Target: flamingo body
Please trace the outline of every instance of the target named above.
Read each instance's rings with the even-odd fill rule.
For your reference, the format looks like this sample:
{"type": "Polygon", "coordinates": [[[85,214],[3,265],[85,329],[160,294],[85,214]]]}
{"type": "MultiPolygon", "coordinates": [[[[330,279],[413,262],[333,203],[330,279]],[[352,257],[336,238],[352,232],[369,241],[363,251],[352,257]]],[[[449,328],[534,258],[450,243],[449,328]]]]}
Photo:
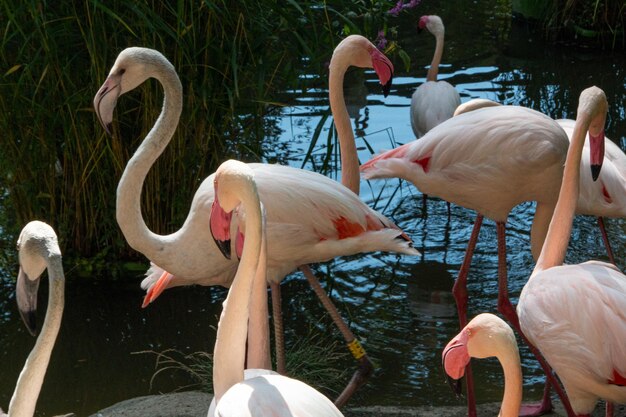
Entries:
{"type": "Polygon", "coordinates": [[[562,177],[562,168],[569,141],[565,133],[551,118],[533,110],[516,106],[500,106],[480,109],[456,116],[437,126],[420,139],[379,155],[360,167],[365,178],[381,178],[398,177],[410,181],[423,192],[476,211],[498,222],[505,222],[511,209],[519,203],[532,200],[554,206],[562,177]]]}
{"type": "Polygon", "coordinates": [[[460,103],[460,95],[452,85],[445,81],[427,81],[419,86],[412,95],[411,104],[411,125],[416,138],[420,138],[434,127],[453,116],[454,111],[460,103]]]}
{"type": "Polygon", "coordinates": [[[626,403],[626,343],[626,277],[612,264],[596,261],[589,261],[581,264],[553,267],[535,274],[528,282],[521,293],[518,310],[521,325],[525,335],[538,348],[562,381],[574,410],[578,414],[588,414],[593,410],[599,397],[617,403],[626,403]]]}

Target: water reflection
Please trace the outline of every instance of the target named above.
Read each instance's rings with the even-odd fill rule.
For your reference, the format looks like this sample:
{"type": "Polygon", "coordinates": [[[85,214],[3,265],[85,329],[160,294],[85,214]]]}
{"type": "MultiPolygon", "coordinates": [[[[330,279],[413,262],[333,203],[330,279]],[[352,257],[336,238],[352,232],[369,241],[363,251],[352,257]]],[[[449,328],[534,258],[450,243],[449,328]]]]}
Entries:
{"type": "MultiPolygon", "coordinates": [[[[511,24],[506,14],[506,1],[477,2],[432,0],[397,20],[402,30],[402,44],[414,61],[410,72],[404,72],[400,62],[395,62],[397,73],[390,97],[384,99],[373,72],[350,74],[346,91],[350,113],[355,125],[361,162],[370,158],[369,146],[376,152],[412,140],[409,116],[410,95],[423,80],[432,55],[433,41],[428,35],[417,36],[413,29],[420,15],[438,13],[446,25],[446,48],[440,75],[458,88],[463,101],[478,97],[531,107],[557,118],[574,117],[579,91],[593,83],[605,89],[610,105],[606,134],[626,149],[626,59],[623,52],[606,53],[541,44],[524,25],[511,24]]],[[[316,267],[343,313],[379,367],[376,377],[360,392],[354,404],[456,404],[443,380],[440,364],[440,350],[457,331],[454,303],[449,293],[462,260],[475,214],[455,205],[448,216],[446,203],[432,198],[424,206],[421,193],[407,183],[396,181],[374,181],[362,184],[362,199],[394,220],[412,237],[423,256],[413,258],[379,253],[343,258],[316,267]]],[[[107,281],[106,271],[99,271],[100,280],[85,282],[75,278],[69,282],[65,318],[39,403],[44,416],[74,411],[81,416],[129,397],[173,389],[191,382],[179,373],[161,374],[149,385],[154,371],[154,356],[132,352],[176,348],[186,353],[212,350],[214,328],[225,292],[216,288],[181,288],[170,290],[146,310],[140,310],[139,276],[125,284],[107,281]]],[[[287,91],[280,101],[294,103],[275,116],[263,149],[267,160],[300,166],[316,128],[321,128],[321,139],[305,168],[318,169],[323,166],[328,146],[337,146],[327,139],[331,129],[326,90],[318,85],[303,95],[287,91]]],[[[0,295],[0,406],[7,407],[17,376],[34,341],[21,326],[12,293],[12,271],[3,273],[0,295]]],[[[483,311],[494,311],[497,298],[495,224],[487,220],[483,227],[469,277],[470,316],[483,311]]],[[[311,325],[326,333],[334,331],[331,322],[323,318],[323,309],[298,273],[285,281],[285,323],[291,338],[306,334],[311,325]]],[[[511,296],[515,302],[533,266],[528,239],[534,204],[528,203],[515,208],[508,219],[507,236],[511,296]]],[[[594,218],[577,217],[567,262],[578,262],[590,258],[607,259],[594,218]]],[[[475,372],[481,381],[478,402],[500,400],[500,367],[494,360],[475,364],[475,372]]],[[[527,398],[540,397],[543,378],[527,349],[521,349],[527,398]]],[[[608,220],[608,231],[622,269],[626,268],[626,221],[608,220]]],[[[328,175],[338,178],[336,158],[330,159],[328,175]]],[[[45,291],[39,299],[45,309],[45,291]]],[[[70,279],[72,265],[66,265],[70,279]]]]}

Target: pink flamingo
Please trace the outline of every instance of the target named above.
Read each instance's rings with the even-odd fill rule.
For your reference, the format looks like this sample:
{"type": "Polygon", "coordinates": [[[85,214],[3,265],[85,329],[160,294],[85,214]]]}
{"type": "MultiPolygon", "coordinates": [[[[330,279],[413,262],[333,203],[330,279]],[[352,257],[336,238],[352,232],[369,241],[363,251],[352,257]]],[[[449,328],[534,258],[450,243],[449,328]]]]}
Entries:
{"type": "MultiPolygon", "coordinates": [[[[604,143],[604,128],[608,106],[604,92],[595,86],[583,91],[580,96],[576,120],[566,161],[558,202],[550,223],[546,239],[536,265],[520,296],[517,311],[523,333],[533,345],[537,347],[561,380],[570,400],[572,409],[567,411],[569,415],[588,415],[594,408],[599,397],[614,403],[626,403],[626,295],[626,276],[613,265],[598,261],[591,261],[574,265],[563,265],[579,196],[581,161],[586,136],[589,136],[591,167],[596,177],[603,161],[604,143]]],[[[612,414],[612,407],[607,403],[607,415],[612,414]]]]}
{"type": "Polygon", "coordinates": [[[251,166],[238,161],[231,160],[223,163],[217,170],[214,178],[215,196],[211,211],[210,228],[218,246],[230,240],[232,211],[241,205],[246,214],[244,231],[245,237],[238,269],[224,304],[218,327],[214,352],[213,378],[215,395],[209,410],[209,417],[249,416],[268,417],[298,416],[305,417],[343,416],[329,399],[310,386],[298,380],[286,377],[265,369],[244,369],[247,339],[249,349],[255,349],[252,341],[248,339],[248,319],[253,312],[250,306],[252,293],[266,294],[265,235],[260,198],[255,181],[255,172],[251,166]],[[252,288],[260,286],[255,281],[261,285],[261,291],[256,291],[252,288]]]}
{"type": "Polygon", "coordinates": [[[22,229],[17,244],[20,265],[16,288],[16,298],[20,314],[30,333],[35,335],[37,331],[35,315],[37,303],[37,294],[42,273],[47,269],[49,286],[48,304],[45,319],[35,345],[31,351],[21,372],[9,405],[8,416],[0,410],[0,416],[21,417],[34,417],[35,409],[53,349],[60,329],[64,308],[64,300],[65,280],[62,262],[62,257],[55,232],[48,224],[40,221],[31,221],[22,229]]]}
{"type": "MultiPolygon", "coordinates": [[[[160,81],[164,89],[164,103],[161,115],[127,165],[119,184],[116,213],[118,223],[129,244],[162,268],[145,279],[141,286],[148,287],[147,303],[151,302],[165,289],[172,286],[196,284],[229,286],[235,273],[237,261],[224,258],[209,233],[208,211],[213,201],[213,174],[204,180],[193,198],[189,215],[181,228],[171,235],[159,236],[148,229],[141,215],[140,196],[143,182],[151,166],[170,141],[178,123],[182,109],[182,87],[172,64],[159,52],[144,48],[128,48],[120,53],[107,79],[94,98],[94,106],[101,124],[109,131],[117,98],[152,77],[160,81]]],[[[268,211],[268,281],[274,290],[283,278],[299,266],[363,252],[383,250],[415,255],[419,253],[412,247],[410,239],[389,220],[364,204],[354,192],[333,180],[319,174],[284,166],[263,164],[250,164],[255,173],[262,200],[268,211]]],[[[363,37],[354,35],[342,41],[333,57],[331,72],[346,70],[349,65],[374,68],[385,85],[391,80],[393,67],[387,58],[363,37]]],[[[366,354],[309,269],[304,267],[305,274],[338,325],[351,350],[360,363],[360,368],[337,401],[342,405],[373,368],[366,354]]],[[[343,183],[358,184],[358,160],[354,154],[352,165],[343,161],[343,183]]],[[[272,290],[277,343],[282,341],[282,325],[280,319],[280,300],[272,290]]],[[[278,359],[278,370],[284,372],[284,356],[278,359]]],[[[236,247],[242,249],[242,234],[237,234],[236,247]]],[[[351,154],[342,150],[342,157],[351,154]]]]}
{"type": "MultiPolygon", "coordinates": [[[[484,108],[458,115],[436,126],[420,139],[379,155],[360,167],[365,178],[381,178],[398,177],[410,181],[423,192],[478,212],[463,263],[453,289],[462,328],[467,324],[467,275],[484,215],[496,221],[498,249],[498,310],[519,330],[516,313],[508,297],[506,263],[505,222],[512,207],[526,201],[537,201],[530,236],[531,249],[534,259],[538,257],[555,206],[562,177],[563,165],[569,142],[565,133],[555,121],[537,111],[517,106],[499,106],[484,108]]],[[[550,399],[547,395],[539,406],[526,405],[523,414],[539,414],[551,409],[550,399]]],[[[471,374],[468,369],[468,405],[470,417],[476,415],[471,374]]],[[[557,392],[565,399],[563,392],[557,386],[557,392]]],[[[552,385],[557,383],[552,376],[552,385]]]]}
{"type": "MultiPolygon", "coordinates": [[[[620,218],[626,218],[626,154],[609,138],[605,137],[605,153],[602,165],[603,169],[600,173],[597,181],[593,181],[590,166],[590,157],[589,146],[585,144],[581,161],[580,182],[580,192],[577,204],[576,214],[596,216],[609,259],[615,265],[613,252],[605,228],[603,217],[620,218]]],[[[485,107],[501,105],[499,103],[486,99],[472,99],[458,106],[454,114],[455,116],[459,114],[485,107]]],[[[575,121],[568,119],[555,120],[564,130],[571,142],[575,121]]]]}
{"type": "Polygon", "coordinates": [[[522,399],[522,375],[519,352],[515,336],[510,326],[500,318],[490,313],[483,313],[473,319],[447,344],[442,354],[442,362],[446,376],[456,381],[448,380],[458,396],[460,392],[460,379],[464,374],[471,358],[481,358],[496,357],[502,366],[504,375],[504,392],[499,417],[518,417],[522,399]]]}
{"type": "Polygon", "coordinates": [[[427,75],[426,82],[420,85],[412,95],[410,111],[412,128],[416,138],[420,138],[430,130],[442,122],[452,117],[455,110],[461,103],[458,91],[449,83],[445,81],[437,81],[438,70],[443,51],[445,27],[440,17],[435,15],[421,17],[418,24],[418,32],[425,28],[436,37],[436,45],[434,55],[427,75]]]}

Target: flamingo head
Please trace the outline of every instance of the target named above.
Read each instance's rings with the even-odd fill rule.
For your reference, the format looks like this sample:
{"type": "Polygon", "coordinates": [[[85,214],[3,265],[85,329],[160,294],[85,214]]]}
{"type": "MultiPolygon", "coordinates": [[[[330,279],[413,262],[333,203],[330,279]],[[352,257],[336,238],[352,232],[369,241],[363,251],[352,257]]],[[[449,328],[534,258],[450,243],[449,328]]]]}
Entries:
{"type": "Polygon", "coordinates": [[[364,37],[360,35],[350,35],[340,42],[334,50],[330,63],[330,67],[331,71],[335,71],[344,72],[350,65],[362,68],[373,68],[378,76],[380,83],[383,87],[383,93],[385,97],[389,94],[393,78],[394,67],[390,60],[369,41],[364,37]]]}
{"type": "Polygon", "coordinates": [[[37,321],[36,317],[37,303],[37,295],[41,276],[46,267],[45,255],[48,259],[56,258],[60,263],[61,255],[58,245],[57,237],[53,229],[45,223],[38,221],[32,221],[23,228],[18,239],[17,246],[20,264],[16,286],[16,299],[20,315],[28,330],[33,336],[37,336],[37,321]]]}
{"type": "Polygon", "coordinates": [[[217,181],[214,183],[215,191],[215,198],[211,207],[210,222],[210,230],[213,238],[217,246],[226,259],[231,259],[231,249],[230,226],[232,219],[232,211],[226,212],[219,203],[218,194],[218,186],[217,181]]]}
{"type": "Polygon", "coordinates": [[[435,36],[443,35],[445,31],[445,28],[442,21],[440,17],[436,15],[425,15],[420,18],[418,22],[418,28],[417,30],[420,34],[425,28],[435,36]]]}
{"type": "Polygon", "coordinates": [[[593,86],[586,89],[581,92],[577,114],[577,120],[583,120],[584,123],[588,123],[588,132],[590,148],[590,162],[593,180],[595,181],[599,176],[603,162],[605,149],[604,140],[604,129],[608,108],[608,104],[605,93],[598,87],[593,86]]]}
{"type": "Polygon", "coordinates": [[[461,378],[464,376],[466,367],[469,363],[470,359],[468,352],[467,344],[472,331],[466,326],[460,333],[447,344],[442,354],[442,364],[447,381],[450,386],[457,397],[461,396],[462,388],[461,378]]]}
{"type": "Polygon", "coordinates": [[[471,357],[482,358],[501,355],[513,351],[517,352],[517,344],[512,329],[502,319],[492,314],[484,313],[477,316],[465,326],[462,331],[448,343],[442,353],[442,363],[447,379],[457,396],[461,394],[461,385],[460,380],[464,376],[466,367],[469,363],[471,357]]]}
{"type": "Polygon", "coordinates": [[[175,73],[173,66],[160,52],[148,48],[132,47],[124,50],[119,54],[107,78],[94,97],[93,105],[99,122],[110,135],[114,110],[119,96],[136,88],[149,78],[153,77],[158,78],[167,73],[175,73]],[[166,73],[163,68],[167,69],[166,73]]]}

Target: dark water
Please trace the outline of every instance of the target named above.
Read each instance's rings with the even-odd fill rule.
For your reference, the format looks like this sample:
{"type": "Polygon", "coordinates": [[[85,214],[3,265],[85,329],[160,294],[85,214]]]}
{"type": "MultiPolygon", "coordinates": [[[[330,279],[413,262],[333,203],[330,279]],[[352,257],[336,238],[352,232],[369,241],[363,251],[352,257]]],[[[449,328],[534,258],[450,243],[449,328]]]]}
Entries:
{"type": "MultiPolygon", "coordinates": [[[[362,162],[370,158],[364,139],[377,151],[413,139],[408,115],[411,93],[424,79],[434,48],[434,38],[427,33],[416,35],[413,29],[421,14],[439,14],[446,25],[446,46],[440,75],[458,88],[464,101],[477,96],[530,107],[556,118],[574,118],[579,91],[595,83],[606,91],[610,106],[606,135],[626,149],[626,57],[623,51],[605,52],[566,45],[548,45],[532,35],[525,25],[510,21],[507,2],[470,2],[458,0],[445,2],[429,1],[391,23],[399,24],[402,45],[416,63],[407,73],[398,59],[392,94],[384,99],[372,72],[352,74],[347,90],[362,162]]],[[[454,302],[450,294],[473,223],[474,213],[456,206],[448,217],[445,203],[431,199],[424,208],[420,192],[406,183],[375,181],[362,186],[361,197],[391,218],[412,237],[423,256],[414,258],[378,253],[338,259],[316,268],[338,305],[380,370],[351,404],[355,405],[437,405],[458,403],[444,382],[440,364],[441,348],[458,331],[454,302]]],[[[215,326],[225,292],[216,288],[172,289],[147,309],[141,310],[140,275],[127,285],[107,280],[107,270],[97,271],[99,280],[87,283],[72,277],[72,265],[65,265],[69,280],[64,320],[38,404],[41,416],[72,411],[82,416],[130,397],[174,390],[192,382],[180,372],[166,370],[150,381],[155,371],[155,353],[174,348],[184,353],[212,350],[215,326]]],[[[267,121],[273,128],[268,137],[267,157],[300,166],[314,131],[328,110],[326,90],[314,89],[303,95],[285,92],[284,100],[292,104],[267,121]]],[[[0,286],[0,405],[6,409],[23,363],[34,342],[22,326],[16,308],[8,271],[0,286]]],[[[496,271],[495,224],[485,221],[470,272],[470,316],[485,311],[495,312],[497,292],[496,271]]],[[[300,274],[293,274],[283,284],[287,333],[292,341],[315,324],[322,333],[333,331],[320,306],[300,274]]],[[[534,209],[531,203],[516,207],[509,219],[507,234],[510,291],[515,301],[533,267],[528,235],[534,209]]],[[[594,218],[577,218],[567,262],[579,262],[591,258],[607,259],[594,218]]],[[[501,373],[495,360],[475,363],[479,403],[501,399],[501,373]]],[[[535,361],[522,348],[526,398],[533,399],[540,397],[543,379],[535,361]]],[[[608,220],[609,232],[621,270],[626,268],[626,221],[608,220]]],[[[310,169],[321,166],[330,120],[326,120],[310,169]]],[[[39,298],[45,306],[45,289],[39,298]]]]}

